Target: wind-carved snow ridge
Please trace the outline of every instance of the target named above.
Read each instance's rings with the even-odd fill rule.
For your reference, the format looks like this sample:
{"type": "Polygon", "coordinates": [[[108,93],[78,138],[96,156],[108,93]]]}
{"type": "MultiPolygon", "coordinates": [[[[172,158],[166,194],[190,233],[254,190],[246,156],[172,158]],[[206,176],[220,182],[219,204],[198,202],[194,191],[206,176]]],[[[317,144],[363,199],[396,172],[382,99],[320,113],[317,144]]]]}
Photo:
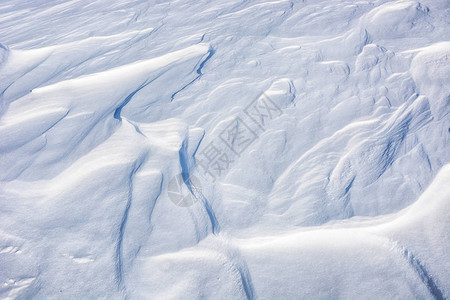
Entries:
{"type": "Polygon", "coordinates": [[[147,85],[150,83],[144,83],[138,88],[127,96],[123,102],[114,112],[114,118],[121,120],[121,112],[122,108],[128,104],[136,93],[138,92],[147,85]]]}
{"type": "Polygon", "coordinates": [[[204,66],[208,61],[214,54],[214,49],[210,47],[209,52],[208,50],[208,55],[199,65],[196,71],[196,73],[199,75],[190,82],[181,88],[174,92],[171,96],[171,101],[173,101],[176,95],[188,87],[203,75],[202,73],[202,69],[204,66]]]}
{"type": "Polygon", "coordinates": [[[448,258],[450,218],[450,128],[450,50],[447,0],[325,1],[256,0],[176,1],[116,0],[69,1],[5,1],[0,4],[0,228],[0,299],[86,298],[141,299],[409,299],[450,299],[450,262],[448,258]]]}
{"type": "Polygon", "coordinates": [[[203,205],[211,223],[211,229],[213,234],[217,234],[220,230],[220,226],[217,219],[213,209],[207,198],[203,194],[201,189],[192,183],[191,176],[191,167],[190,167],[193,163],[193,157],[197,151],[198,147],[202,140],[200,139],[191,156],[189,156],[188,147],[189,139],[185,139],[182,144],[181,148],[179,152],[179,157],[181,168],[181,174],[184,182],[193,196],[203,205]]]}

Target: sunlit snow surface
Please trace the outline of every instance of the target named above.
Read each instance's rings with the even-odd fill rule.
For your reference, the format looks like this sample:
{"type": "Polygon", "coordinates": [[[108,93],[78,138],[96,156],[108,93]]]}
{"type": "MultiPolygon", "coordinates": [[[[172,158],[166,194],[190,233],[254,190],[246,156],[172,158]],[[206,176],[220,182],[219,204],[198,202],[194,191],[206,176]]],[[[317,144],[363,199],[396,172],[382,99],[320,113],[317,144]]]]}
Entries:
{"type": "Polygon", "coordinates": [[[449,0],[401,1],[259,1],[35,0],[1,0],[0,13],[0,299],[91,299],[96,298],[205,299],[450,299],[450,62],[449,0]]]}

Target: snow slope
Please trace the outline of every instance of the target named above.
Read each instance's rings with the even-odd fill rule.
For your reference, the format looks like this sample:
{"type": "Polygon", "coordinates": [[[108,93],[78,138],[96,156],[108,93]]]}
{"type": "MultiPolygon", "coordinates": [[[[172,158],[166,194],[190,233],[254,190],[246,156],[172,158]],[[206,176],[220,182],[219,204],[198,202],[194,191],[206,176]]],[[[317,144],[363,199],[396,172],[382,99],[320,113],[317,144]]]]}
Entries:
{"type": "Polygon", "coordinates": [[[345,1],[248,1],[48,0],[3,0],[0,5],[0,299],[88,298],[211,299],[450,299],[450,188],[450,67],[449,2],[445,0],[345,1]]]}

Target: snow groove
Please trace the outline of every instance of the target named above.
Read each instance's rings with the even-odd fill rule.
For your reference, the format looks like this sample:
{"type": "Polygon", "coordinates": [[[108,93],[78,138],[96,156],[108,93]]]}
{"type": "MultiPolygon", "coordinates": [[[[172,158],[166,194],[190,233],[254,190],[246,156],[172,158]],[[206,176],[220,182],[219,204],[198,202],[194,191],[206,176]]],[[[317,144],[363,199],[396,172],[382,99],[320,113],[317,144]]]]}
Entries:
{"type": "Polygon", "coordinates": [[[126,204],[120,224],[119,229],[118,236],[116,244],[115,258],[116,280],[117,287],[122,290],[125,290],[124,275],[123,249],[123,242],[124,238],[125,230],[127,224],[129,212],[132,204],[133,198],[133,179],[134,175],[138,172],[141,167],[143,162],[141,161],[138,165],[134,167],[130,175],[129,176],[128,181],[129,185],[128,196],[126,204]]]}
{"type": "Polygon", "coordinates": [[[252,277],[249,268],[245,259],[240,250],[229,238],[226,233],[224,234],[221,233],[215,236],[211,239],[206,241],[207,247],[210,248],[219,253],[222,258],[231,266],[231,272],[230,276],[233,277],[234,274],[237,273],[239,281],[246,298],[249,300],[257,298],[256,292],[253,283],[252,277]]]}
{"type": "Polygon", "coordinates": [[[201,190],[197,186],[192,183],[191,176],[190,160],[187,153],[188,141],[185,139],[183,142],[181,147],[179,151],[179,157],[181,168],[183,181],[186,185],[191,193],[195,198],[198,201],[203,205],[210,221],[211,225],[211,229],[213,234],[218,234],[220,231],[220,226],[213,209],[207,198],[203,194],[201,190]]]}
{"type": "Polygon", "coordinates": [[[251,276],[251,274],[245,261],[243,257],[239,255],[239,256],[234,258],[233,263],[236,267],[240,275],[242,284],[246,295],[248,300],[256,299],[256,292],[255,292],[251,276]]]}
{"type": "Polygon", "coordinates": [[[213,234],[217,235],[220,231],[220,226],[215,214],[215,213],[211,205],[200,189],[193,185],[191,180],[188,176],[187,179],[183,178],[188,188],[197,200],[200,200],[204,207],[208,215],[212,227],[211,229],[213,234]]]}
{"type": "Polygon", "coordinates": [[[425,267],[418,258],[405,247],[401,247],[403,256],[408,262],[424,284],[427,288],[434,299],[439,300],[444,300],[445,298],[442,292],[434,280],[425,267]]]}
{"type": "Polygon", "coordinates": [[[414,271],[425,286],[433,298],[437,300],[446,300],[443,293],[433,278],[433,277],[419,259],[407,248],[395,241],[388,239],[388,242],[393,245],[393,249],[399,252],[401,256],[405,259],[410,266],[413,271],[414,271]]]}

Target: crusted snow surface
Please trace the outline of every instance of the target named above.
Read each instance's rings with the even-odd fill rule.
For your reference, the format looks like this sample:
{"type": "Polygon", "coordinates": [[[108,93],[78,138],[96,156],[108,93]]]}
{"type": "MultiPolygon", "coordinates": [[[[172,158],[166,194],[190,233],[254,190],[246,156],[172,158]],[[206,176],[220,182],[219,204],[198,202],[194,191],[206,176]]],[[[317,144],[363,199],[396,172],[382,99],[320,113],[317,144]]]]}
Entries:
{"type": "Polygon", "coordinates": [[[450,146],[450,56],[449,4],[447,0],[343,1],[250,1],[48,0],[7,0],[0,2],[0,299],[79,299],[107,298],[128,299],[450,299],[450,146]]]}

